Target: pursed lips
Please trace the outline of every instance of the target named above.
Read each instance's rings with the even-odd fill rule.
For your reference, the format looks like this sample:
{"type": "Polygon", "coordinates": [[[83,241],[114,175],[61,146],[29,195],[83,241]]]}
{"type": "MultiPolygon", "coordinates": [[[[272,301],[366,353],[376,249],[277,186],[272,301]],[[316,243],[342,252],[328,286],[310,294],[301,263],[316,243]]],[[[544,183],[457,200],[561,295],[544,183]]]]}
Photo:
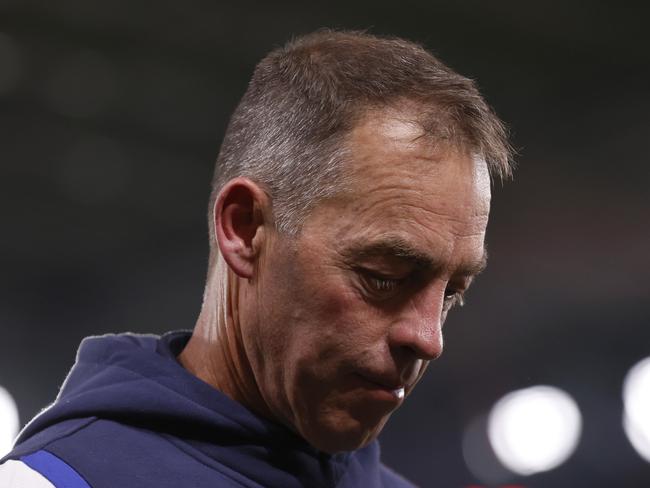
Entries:
{"type": "Polygon", "coordinates": [[[408,386],[408,382],[402,381],[398,375],[382,374],[366,371],[362,371],[357,374],[364,380],[380,389],[391,391],[396,393],[400,398],[404,396],[404,392],[408,386]]]}
{"type": "Polygon", "coordinates": [[[401,374],[389,371],[385,372],[382,372],[368,368],[359,370],[358,374],[367,380],[385,389],[394,390],[401,388],[408,390],[417,381],[421,367],[419,359],[417,362],[404,369],[401,374]]]}

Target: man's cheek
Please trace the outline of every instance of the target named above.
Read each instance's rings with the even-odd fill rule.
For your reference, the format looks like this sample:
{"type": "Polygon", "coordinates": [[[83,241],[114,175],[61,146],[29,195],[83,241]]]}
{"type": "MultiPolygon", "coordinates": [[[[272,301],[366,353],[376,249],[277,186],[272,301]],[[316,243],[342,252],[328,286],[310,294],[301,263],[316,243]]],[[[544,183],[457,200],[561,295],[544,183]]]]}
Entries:
{"type": "Polygon", "coordinates": [[[340,326],[339,322],[344,320],[348,314],[354,314],[363,304],[359,296],[350,286],[346,281],[340,278],[332,279],[325,278],[316,282],[313,288],[314,292],[311,295],[311,301],[316,318],[329,321],[335,325],[340,326]]]}

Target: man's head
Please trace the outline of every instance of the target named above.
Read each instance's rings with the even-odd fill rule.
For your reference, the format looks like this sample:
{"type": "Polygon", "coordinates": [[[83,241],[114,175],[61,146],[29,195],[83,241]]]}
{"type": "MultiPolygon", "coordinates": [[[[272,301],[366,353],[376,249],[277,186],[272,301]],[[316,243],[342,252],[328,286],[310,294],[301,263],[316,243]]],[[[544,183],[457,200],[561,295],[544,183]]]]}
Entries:
{"type": "Polygon", "coordinates": [[[493,177],[502,178],[510,176],[509,149],[504,127],[485,102],[473,82],[450,69],[419,45],[401,39],[379,38],[365,33],[329,31],[325,30],[298,38],[271,52],[257,66],[247,90],[232,116],[216,164],[210,202],[209,226],[212,231],[214,202],[224,184],[236,176],[246,176],[259,184],[273,197],[274,215],[279,231],[295,234],[312,207],[321,200],[337,193],[346,184],[343,166],[349,148],[344,139],[368,110],[401,105],[410,101],[413,121],[421,125],[425,137],[452,145],[458,145],[484,157],[493,177]]]}
{"type": "Polygon", "coordinates": [[[211,206],[211,268],[198,334],[205,364],[189,366],[210,382],[259,413],[290,426],[314,446],[327,452],[356,449],[374,439],[388,418],[421,377],[429,361],[442,353],[442,325],[450,308],[458,301],[485,264],[484,240],[490,204],[490,175],[509,176],[508,147],[501,123],[483,101],[472,82],[450,70],[420,47],[402,40],[389,40],[358,33],[321,32],[294,41],[270,54],[258,65],[249,88],[231,120],[217,164],[211,206]]]}

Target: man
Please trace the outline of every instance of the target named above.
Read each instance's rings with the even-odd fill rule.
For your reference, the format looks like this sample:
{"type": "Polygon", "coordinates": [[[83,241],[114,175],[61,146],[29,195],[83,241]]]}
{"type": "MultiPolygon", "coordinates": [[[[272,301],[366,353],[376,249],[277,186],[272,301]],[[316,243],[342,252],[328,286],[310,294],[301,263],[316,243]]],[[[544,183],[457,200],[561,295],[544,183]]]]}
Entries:
{"type": "Polygon", "coordinates": [[[15,487],[197,487],[220,486],[273,487],[398,487],[413,486],[381,464],[376,438],[391,414],[404,402],[430,362],[443,352],[442,327],[447,315],[485,265],[484,240],[489,211],[491,178],[510,176],[509,153],[503,126],[485,103],[471,81],[453,72],[421,47],[399,39],[384,39],[361,33],[323,31],[297,39],[269,54],[257,67],[245,95],[233,115],[217,161],[209,210],[210,260],[203,306],[193,333],[176,331],[160,337],[125,334],[84,339],[75,364],[55,403],[25,427],[0,470],[0,485],[15,487]]]}

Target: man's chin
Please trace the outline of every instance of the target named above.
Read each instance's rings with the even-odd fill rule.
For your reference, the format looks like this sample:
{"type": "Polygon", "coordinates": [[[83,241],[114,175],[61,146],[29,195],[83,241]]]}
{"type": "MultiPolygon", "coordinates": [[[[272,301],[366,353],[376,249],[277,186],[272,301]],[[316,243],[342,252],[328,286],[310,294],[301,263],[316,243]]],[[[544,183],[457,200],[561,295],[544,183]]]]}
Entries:
{"type": "Polygon", "coordinates": [[[377,421],[371,422],[362,422],[356,419],[350,417],[346,418],[327,419],[311,426],[301,429],[301,433],[307,442],[315,448],[326,453],[331,454],[348,451],[353,451],[364,447],[371,443],[379,435],[390,415],[389,413],[377,421]]]}

